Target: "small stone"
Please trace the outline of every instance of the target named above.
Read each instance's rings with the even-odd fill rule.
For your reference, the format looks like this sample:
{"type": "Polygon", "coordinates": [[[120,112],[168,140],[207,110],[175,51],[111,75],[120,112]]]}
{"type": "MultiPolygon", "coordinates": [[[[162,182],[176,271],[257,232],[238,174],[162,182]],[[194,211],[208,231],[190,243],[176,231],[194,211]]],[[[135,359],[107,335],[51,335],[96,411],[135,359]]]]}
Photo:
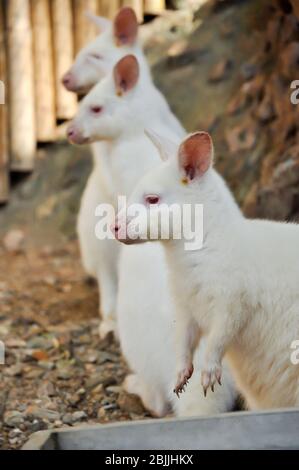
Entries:
{"type": "Polygon", "coordinates": [[[106,388],[106,390],[107,392],[115,394],[119,394],[123,391],[122,387],[118,386],[110,386],[106,388]]]}
{"type": "Polygon", "coordinates": [[[68,380],[72,378],[74,376],[75,372],[75,371],[70,368],[65,368],[57,371],[57,377],[60,379],[64,380],[68,380]]]}
{"type": "Polygon", "coordinates": [[[46,338],[42,336],[37,336],[30,339],[31,340],[27,343],[27,347],[31,349],[49,351],[47,350],[53,349],[54,345],[54,343],[52,339],[46,338]]]}
{"type": "Polygon", "coordinates": [[[54,369],[55,367],[55,363],[50,361],[39,361],[38,363],[39,367],[41,367],[43,369],[50,371],[54,369]]]}
{"type": "Polygon", "coordinates": [[[12,339],[7,339],[5,342],[6,347],[9,349],[19,349],[24,348],[26,347],[26,343],[24,340],[16,338],[10,338],[12,339]]]}
{"type": "Polygon", "coordinates": [[[83,411],[78,411],[74,413],[73,413],[72,417],[73,423],[75,423],[83,420],[87,418],[87,414],[83,411]]]}
{"type": "Polygon", "coordinates": [[[21,412],[17,411],[8,411],[10,412],[5,413],[4,420],[4,422],[7,426],[12,428],[17,427],[17,428],[22,424],[24,423],[24,416],[21,412]]]}
{"type": "Polygon", "coordinates": [[[32,380],[41,378],[45,373],[44,371],[38,368],[29,368],[31,369],[26,369],[26,374],[25,372],[26,379],[30,379],[32,380]]]}
{"type": "Polygon", "coordinates": [[[20,253],[22,250],[23,245],[25,237],[24,234],[25,233],[21,230],[12,230],[6,234],[3,241],[5,249],[9,252],[14,253],[20,253]]]}
{"type": "Polygon", "coordinates": [[[100,407],[102,408],[99,408],[97,415],[98,419],[101,420],[105,419],[107,416],[107,415],[106,411],[104,407],[100,407]]]}
{"type": "Polygon", "coordinates": [[[75,406],[81,401],[82,397],[76,394],[72,396],[68,399],[68,400],[71,405],[74,406],[75,406]]]}
{"type": "Polygon", "coordinates": [[[4,371],[4,375],[8,377],[17,377],[22,375],[23,369],[22,365],[21,364],[17,364],[15,365],[5,369],[4,371]]]}
{"type": "Polygon", "coordinates": [[[120,409],[125,412],[129,413],[133,413],[138,415],[143,414],[145,410],[139,397],[135,395],[129,395],[126,393],[122,393],[119,397],[117,401],[117,403],[120,409]]]}
{"type": "Polygon", "coordinates": [[[68,425],[72,425],[73,423],[73,418],[72,414],[68,413],[69,414],[64,415],[62,419],[63,424],[68,425]]]}
{"type": "Polygon", "coordinates": [[[16,428],[9,432],[9,438],[12,439],[19,437],[22,435],[23,435],[23,433],[20,429],[16,428]]]}
{"type": "Polygon", "coordinates": [[[40,431],[47,430],[49,426],[48,424],[41,420],[35,419],[32,423],[28,423],[28,430],[32,433],[34,433],[40,431]]]}
{"type": "Polygon", "coordinates": [[[55,396],[55,388],[52,382],[45,382],[43,383],[42,383],[38,390],[38,396],[43,397],[51,397],[55,396]]]}
{"type": "Polygon", "coordinates": [[[102,385],[103,388],[102,381],[103,383],[103,374],[101,373],[97,374],[95,374],[95,375],[87,379],[86,383],[85,385],[87,389],[93,389],[99,385],[102,385]]]}
{"type": "Polygon", "coordinates": [[[27,408],[26,413],[27,416],[31,416],[36,419],[46,420],[52,422],[56,422],[54,421],[60,420],[60,414],[56,411],[48,409],[44,409],[36,406],[31,406],[27,408]]]}
{"type": "Polygon", "coordinates": [[[32,358],[39,362],[42,361],[47,361],[48,359],[48,355],[46,351],[40,350],[36,350],[32,352],[32,358]]]}

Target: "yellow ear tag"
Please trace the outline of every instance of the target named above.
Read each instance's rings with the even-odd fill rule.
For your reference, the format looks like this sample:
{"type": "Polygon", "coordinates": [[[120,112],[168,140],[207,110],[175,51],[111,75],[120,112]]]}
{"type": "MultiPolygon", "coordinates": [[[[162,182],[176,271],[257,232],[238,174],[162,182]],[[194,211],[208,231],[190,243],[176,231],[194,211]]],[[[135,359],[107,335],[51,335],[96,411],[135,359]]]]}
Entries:
{"type": "Polygon", "coordinates": [[[119,87],[116,92],[116,93],[118,97],[122,97],[123,96],[123,92],[119,87]]]}
{"type": "Polygon", "coordinates": [[[182,184],[184,185],[188,185],[189,182],[187,178],[183,178],[181,181],[182,184]]]}

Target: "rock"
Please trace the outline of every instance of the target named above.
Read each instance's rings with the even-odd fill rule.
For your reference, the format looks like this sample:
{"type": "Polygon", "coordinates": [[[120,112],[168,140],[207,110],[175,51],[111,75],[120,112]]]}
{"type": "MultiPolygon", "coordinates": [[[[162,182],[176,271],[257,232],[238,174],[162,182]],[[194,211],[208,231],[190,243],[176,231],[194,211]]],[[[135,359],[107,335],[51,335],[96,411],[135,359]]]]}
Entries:
{"type": "Polygon", "coordinates": [[[28,423],[27,426],[29,432],[34,433],[40,431],[46,430],[49,428],[49,424],[39,419],[34,419],[33,422],[28,423]]]}
{"type": "Polygon", "coordinates": [[[58,378],[64,380],[68,380],[72,378],[76,373],[77,372],[74,366],[74,365],[73,361],[63,360],[60,361],[56,363],[57,370],[56,374],[58,378]]]}
{"type": "Polygon", "coordinates": [[[32,358],[39,362],[42,361],[47,361],[49,357],[47,352],[42,350],[36,350],[32,352],[32,358]]]}
{"type": "Polygon", "coordinates": [[[23,372],[23,368],[22,364],[17,364],[8,368],[4,369],[4,375],[8,377],[14,377],[21,376],[23,372]]]}
{"type": "Polygon", "coordinates": [[[124,392],[118,397],[117,403],[121,410],[126,412],[129,413],[140,414],[144,413],[144,408],[141,401],[139,397],[135,395],[130,395],[124,392]]]}
{"type": "Polygon", "coordinates": [[[24,340],[17,338],[10,338],[5,341],[5,344],[8,349],[19,349],[24,348],[26,347],[26,343],[24,340]]]}
{"type": "Polygon", "coordinates": [[[39,361],[38,364],[40,368],[41,366],[41,368],[49,371],[54,369],[55,367],[55,363],[50,361],[39,361]]]}
{"type": "Polygon", "coordinates": [[[21,412],[17,411],[8,411],[10,412],[6,412],[4,416],[4,423],[9,427],[14,428],[18,428],[20,425],[24,423],[24,416],[21,412]]]}
{"type": "Polygon", "coordinates": [[[19,253],[22,251],[25,238],[24,232],[21,230],[10,230],[12,231],[8,232],[4,238],[3,243],[5,248],[8,252],[15,253],[19,253]]]}
{"type": "Polygon", "coordinates": [[[72,417],[73,423],[76,423],[83,420],[87,419],[87,414],[83,411],[78,411],[74,413],[73,412],[72,417]]]}
{"type": "Polygon", "coordinates": [[[107,418],[107,413],[104,407],[100,407],[102,408],[99,408],[97,415],[97,417],[99,420],[103,420],[107,418]]]}
{"type": "Polygon", "coordinates": [[[23,433],[20,429],[16,428],[14,429],[13,430],[9,432],[9,438],[12,439],[18,438],[23,435],[23,433]]]}
{"type": "Polygon", "coordinates": [[[41,351],[48,351],[54,348],[55,346],[55,341],[52,339],[46,337],[40,336],[35,336],[28,341],[27,346],[27,347],[31,349],[35,349],[41,351]]]}
{"type": "Polygon", "coordinates": [[[113,394],[119,394],[123,391],[122,387],[118,386],[110,386],[106,388],[106,391],[113,394]]]}
{"type": "Polygon", "coordinates": [[[38,393],[37,391],[38,396],[43,397],[54,397],[56,393],[55,388],[52,382],[46,381],[48,382],[43,382],[38,389],[38,393]]]}
{"type": "Polygon", "coordinates": [[[26,415],[29,416],[33,417],[35,419],[45,420],[50,422],[54,422],[58,420],[60,420],[60,413],[56,411],[48,409],[44,409],[37,406],[29,406],[26,411],[26,415]]]}
{"type": "MultiPolygon", "coordinates": [[[[103,375],[102,373],[98,373],[87,379],[85,385],[88,390],[93,389],[99,385],[103,383],[103,375]]],[[[103,388],[103,385],[102,386],[103,388]]]]}
{"type": "Polygon", "coordinates": [[[81,396],[77,394],[74,395],[69,397],[68,398],[68,402],[71,404],[69,405],[75,406],[82,400],[82,396],[81,396]]]}
{"type": "Polygon", "coordinates": [[[71,413],[67,413],[69,414],[64,415],[62,419],[63,424],[70,425],[70,427],[73,423],[73,417],[71,413]]]}

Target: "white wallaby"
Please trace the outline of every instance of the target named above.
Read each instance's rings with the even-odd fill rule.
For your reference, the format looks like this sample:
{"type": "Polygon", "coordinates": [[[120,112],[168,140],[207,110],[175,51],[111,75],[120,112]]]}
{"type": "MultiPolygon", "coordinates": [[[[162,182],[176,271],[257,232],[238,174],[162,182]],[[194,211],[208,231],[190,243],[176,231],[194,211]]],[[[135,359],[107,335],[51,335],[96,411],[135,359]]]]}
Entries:
{"type": "MultiPolygon", "coordinates": [[[[125,247],[121,258],[118,306],[118,329],[122,350],[128,362],[133,374],[126,379],[125,387],[128,392],[140,395],[146,407],[159,416],[165,415],[172,398],[168,388],[173,380],[175,370],[174,335],[174,312],[167,284],[166,268],[163,250],[157,244],[149,247],[125,247]],[[169,374],[165,375],[165,365],[169,374]]],[[[127,56],[118,62],[111,74],[93,89],[83,101],[78,115],[69,130],[69,140],[79,144],[93,142],[97,140],[107,140],[109,148],[108,156],[111,177],[108,186],[111,194],[128,195],[146,171],[158,165],[159,161],[158,151],[144,134],[144,128],[150,126],[160,130],[170,139],[182,138],[185,133],[180,127],[180,138],[177,131],[165,124],[164,113],[160,113],[163,107],[170,112],[164,99],[154,86],[142,79],[142,73],[134,56],[127,56]]],[[[228,374],[226,385],[207,401],[202,398],[199,392],[200,382],[194,379],[193,392],[191,388],[178,405],[175,401],[175,410],[178,415],[194,415],[215,413],[232,409],[235,397],[235,392],[228,374]]]]}
{"type": "MultiPolygon", "coordinates": [[[[82,199],[78,219],[77,229],[83,266],[86,272],[97,280],[100,287],[100,308],[103,320],[100,326],[100,336],[104,337],[116,328],[116,307],[118,272],[119,246],[111,241],[103,240],[99,241],[94,237],[95,227],[95,209],[101,203],[114,203],[117,194],[119,189],[114,183],[110,168],[109,147],[106,142],[94,142],[92,148],[94,167],[86,186],[82,199]]],[[[134,10],[126,6],[119,11],[113,22],[104,18],[88,14],[88,18],[98,26],[101,34],[93,41],[80,51],[73,65],[63,78],[63,83],[68,90],[78,93],[83,93],[88,91],[111,72],[116,63],[123,57],[131,53],[137,57],[144,79],[144,90],[148,81],[152,87],[150,71],[138,37],[138,23],[134,10]]],[[[157,100],[151,106],[160,106],[160,113],[164,118],[165,122],[176,131],[179,135],[183,135],[183,129],[162,98],[157,100]]]]}
{"type": "Polygon", "coordinates": [[[178,381],[175,390],[179,394],[184,390],[193,372],[193,362],[194,350],[201,338],[205,338],[204,349],[204,360],[201,377],[204,393],[227,380],[223,377],[222,362],[225,355],[230,364],[237,383],[252,409],[260,409],[299,406],[299,368],[291,363],[291,346],[299,330],[299,297],[298,286],[299,270],[298,255],[299,225],[245,219],[234,205],[227,203],[227,188],[213,169],[213,145],[211,137],[206,132],[198,132],[186,138],[179,149],[153,134],[152,137],[162,151],[163,158],[171,157],[143,178],[130,198],[129,205],[139,203],[145,206],[143,215],[132,220],[126,217],[125,211],[121,211],[117,220],[117,237],[124,236],[124,242],[134,243],[151,239],[149,230],[150,224],[155,224],[159,213],[166,214],[163,208],[177,202],[183,211],[186,206],[194,207],[198,204],[204,205],[203,230],[203,249],[187,252],[184,238],[175,239],[171,231],[169,240],[163,239],[162,225],[155,228],[165,250],[176,307],[176,341],[178,381]]]}

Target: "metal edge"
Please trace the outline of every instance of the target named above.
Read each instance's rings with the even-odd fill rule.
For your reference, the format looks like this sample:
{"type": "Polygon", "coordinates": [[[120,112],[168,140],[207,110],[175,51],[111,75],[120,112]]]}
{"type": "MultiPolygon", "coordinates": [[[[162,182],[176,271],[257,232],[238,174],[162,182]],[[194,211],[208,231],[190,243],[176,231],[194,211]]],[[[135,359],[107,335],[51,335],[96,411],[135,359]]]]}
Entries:
{"type": "Polygon", "coordinates": [[[210,416],[202,416],[191,418],[177,418],[155,419],[137,421],[119,422],[121,423],[102,424],[84,425],[73,428],[68,427],[47,431],[40,431],[32,435],[27,443],[23,446],[22,450],[53,450],[57,449],[56,446],[57,435],[67,433],[78,433],[84,431],[91,431],[105,428],[136,427],[147,425],[148,426],[159,423],[159,424],[187,422],[197,422],[199,423],[208,420],[223,418],[258,416],[265,416],[295,413],[299,413],[299,408],[287,408],[277,410],[257,411],[253,412],[249,411],[224,413],[210,416]]]}

